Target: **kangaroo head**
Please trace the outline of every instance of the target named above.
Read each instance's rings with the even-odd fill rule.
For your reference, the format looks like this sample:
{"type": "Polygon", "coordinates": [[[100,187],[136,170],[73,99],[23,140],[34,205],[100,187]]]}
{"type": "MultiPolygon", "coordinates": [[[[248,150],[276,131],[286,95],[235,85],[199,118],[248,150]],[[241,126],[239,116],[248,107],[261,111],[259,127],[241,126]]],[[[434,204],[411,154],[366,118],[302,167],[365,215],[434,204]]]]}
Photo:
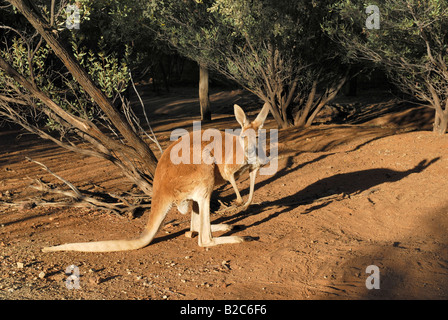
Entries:
{"type": "Polygon", "coordinates": [[[249,161],[249,163],[253,163],[253,161],[256,161],[258,153],[258,144],[257,137],[258,139],[259,130],[261,130],[269,112],[269,105],[265,104],[260,112],[254,121],[250,122],[247,118],[243,109],[239,106],[235,104],[234,107],[235,118],[241,126],[241,132],[239,138],[240,143],[244,150],[244,155],[249,161]]]}

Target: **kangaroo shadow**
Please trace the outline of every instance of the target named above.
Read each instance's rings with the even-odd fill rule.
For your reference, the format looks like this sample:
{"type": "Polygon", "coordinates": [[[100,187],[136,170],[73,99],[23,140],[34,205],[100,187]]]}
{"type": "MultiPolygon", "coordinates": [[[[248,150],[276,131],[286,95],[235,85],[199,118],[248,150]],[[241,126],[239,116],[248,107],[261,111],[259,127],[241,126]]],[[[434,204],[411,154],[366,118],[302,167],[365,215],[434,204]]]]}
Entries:
{"type": "Polygon", "coordinates": [[[385,168],[378,168],[339,174],[320,180],[300,190],[295,194],[271,201],[265,201],[259,204],[252,204],[246,211],[240,212],[233,216],[218,219],[213,223],[227,223],[234,224],[244,219],[249,215],[255,215],[261,213],[270,207],[278,206],[279,210],[260,220],[248,225],[237,227],[238,231],[259,225],[299,206],[309,205],[315,203],[317,203],[306,210],[301,214],[307,214],[324,207],[336,200],[330,196],[341,194],[348,196],[360,193],[382,184],[396,182],[414,173],[420,173],[439,160],[440,156],[429,161],[423,160],[413,168],[405,171],[398,171],[385,168]]]}
{"type": "MultiPolygon", "coordinates": [[[[312,160],[306,162],[302,164],[294,166],[294,157],[300,154],[300,152],[286,157],[286,163],[284,167],[273,175],[255,184],[255,190],[263,187],[278,179],[304,167],[308,165],[322,160],[329,156],[334,155],[334,153],[330,153],[319,156],[312,160]]],[[[215,203],[218,194],[222,193],[226,188],[232,188],[227,184],[223,184],[216,189],[212,198],[212,211],[217,210],[220,206],[215,203]]],[[[219,196],[219,199],[223,202],[230,202],[235,200],[235,193],[232,191],[229,195],[225,196],[219,196]]],[[[242,197],[249,195],[249,187],[239,191],[242,197]]],[[[248,179],[248,176],[245,178],[248,179]]]]}
{"type": "MultiPolygon", "coordinates": [[[[316,152],[320,152],[327,151],[327,153],[319,156],[311,160],[298,165],[294,165],[294,158],[301,155],[304,151],[295,152],[294,154],[290,154],[286,159],[286,162],[283,168],[279,170],[273,175],[268,178],[261,181],[257,182],[255,186],[255,190],[265,186],[278,179],[289,174],[294,171],[299,170],[306,166],[320,161],[328,157],[336,154],[336,152],[328,152],[334,147],[338,145],[333,142],[329,142],[329,143],[323,146],[316,152]]],[[[363,147],[375,141],[394,134],[396,132],[390,132],[385,135],[376,136],[363,142],[347,152],[351,153],[359,150],[363,147]]],[[[219,199],[223,202],[230,202],[235,199],[235,195],[233,192],[229,195],[225,196],[219,196],[219,199]]],[[[212,197],[212,211],[218,210],[220,204],[217,203],[216,196],[212,197]]],[[[229,184],[224,184],[215,190],[215,194],[219,194],[229,187],[229,184]]],[[[240,191],[241,196],[246,196],[249,192],[249,188],[240,191]]],[[[248,176],[245,178],[248,179],[248,176]]]]}
{"type": "Polygon", "coordinates": [[[391,183],[396,182],[414,173],[419,173],[423,171],[432,164],[438,161],[440,156],[430,161],[423,160],[413,168],[405,171],[400,171],[384,168],[378,168],[339,174],[320,180],[310,185],[293,195],[289,196],[274,201],[270,204],[282,205],[283,204],[288,205],[289,202],[295,202],[300,201],[300,205],[307,205],[312,203],[321,198],[327,197],[336,194],[353,195],[367,190],[384,183],[391,183]]]}

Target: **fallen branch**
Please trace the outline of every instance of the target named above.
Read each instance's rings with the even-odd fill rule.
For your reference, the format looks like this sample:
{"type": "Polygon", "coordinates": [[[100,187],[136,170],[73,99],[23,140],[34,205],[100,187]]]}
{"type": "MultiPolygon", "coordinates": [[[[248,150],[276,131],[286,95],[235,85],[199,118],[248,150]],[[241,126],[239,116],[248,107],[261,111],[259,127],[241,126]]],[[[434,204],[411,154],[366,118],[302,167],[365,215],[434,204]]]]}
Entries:
{"type": "Polygon", "coordinates": [[[73,190],[77,197],[82,197],[82,195],[79,191],[74,185],[69,182],[51,171],[47,166],[42,163],[32,159],[28,157],[25,157],[28,161],[33,162],[43,167],[44,171],[45,170],[52,175],[66,184],[69,188],[73,190]]]}
{"type": "MultiPolygon", "coordinates": [[[[53,187],[39,179],[36,179],[37,185],[31,185],[31,187],[41,192],[55,194],[69,197],[72,201],[67,201],[49,202],[41,200],[42,201],[32,202],[37,205],[50,206],[73,207],[88,207],[110,211],[120,215],[129,212],[134,216],[134,212],[138,209],[150,208],[151,204],[142,204],[140,200],[138,204],[133,204],[124,197],[122,196],[107,194],[109,197],[120,200],[117,202],[107,202],[85,195],[71,183],[53,172],[44,164],[28,157],[25,158],[29,161],[35,163],[42,167],[46,171],[69,187],[72,190],[61,190],[53,187]]],[[[19,206],[25,204],[19,202],[19,206]]],[[[4,205],[10,203],[2,203],[4,205]]]]}

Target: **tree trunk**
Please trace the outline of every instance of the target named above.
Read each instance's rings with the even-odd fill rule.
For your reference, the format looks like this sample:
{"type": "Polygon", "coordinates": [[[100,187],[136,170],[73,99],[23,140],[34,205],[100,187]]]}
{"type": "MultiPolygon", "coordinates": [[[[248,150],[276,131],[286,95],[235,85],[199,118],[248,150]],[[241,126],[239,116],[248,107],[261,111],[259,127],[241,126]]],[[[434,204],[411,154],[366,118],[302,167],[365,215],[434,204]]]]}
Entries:
{"type": "Polygon", "coordinates": [[[299,114],[300,117],[296,119],[295,125],[300,127],[304,127],[306,128],[311,126],[314,120],[323,107],[327,104],[334,99],[345,83],[347,79],[347,73],[339,82],[331,87],[326,89],[324,94],[315,102],[314,101],[317,85],[316,80],[313,84],[313,86],[308,98],[307,104],[304,109],[303,113],[299,114]],[[310,116],[309,113],[313,110],[310,116]]]}
{"type": "Polygon", "coordinates": [[[434,123],[433,132],[437,133],[441,135],[445,134],[447,130],[448,126],[448,112],[446,111],[441,113],[436,110],[435,114],[435,118],[434,123]]]}
{"type": "MultiPolygon", "coordinates": [[[[82,139],[92,144],[96,150],[78,148],[74,145],[62,142],[62,140],[55,139],[36,128],[21,121],[14,121],[29,131],[39,135],[44,139],[48,139],[54,142],[58,145],[72,151],[86,155],[99,157],[110,161],[119,167],[128,178],[132,181],[145,193],[149,195],[152,193],[152,188],[150,183],[143,176],[135,173],[136,169],[131,162],[125,160],[127,163],[126,167],[119,159],[113,156],[111,151],[123,152],[132,156],[137,153],[133,148],[126,146],[102,133],[93,123],[88,120],[83,119],[71,114],[63,109],[58,105],[49,97],[20,74],[0,56],[0,69],[3,69],[6,73],[34,96],[46,105],[50,112],[46,114],[50,117],[54,117],[59,121],[68,123],[82,139]]],[[[20,101],[12,101],[9,99],[11,103],[23,103],[20,101]]],[[[5,100],[5,97],[0,96],[0,100],[5,100]]]]}
{"type": "Polygon", "coordinates": [[[201,120],[206,122],[211,121],[211,115],[209,95],[209,71],[206,66],[199,64],[199,99],[201,115],[201,120]]]}
{"type": "Polygon", "coordinates": [[[298,111],[294,118],[294,126],[301,128],[305,126],[308,115],[314,102],[315,97],[317,88],[317,82],[315,79],[312,86],[304,107],[298,110],[298,111]]]}
{"type": "Polygon", "coordinates": [[[51,31],[51,27],[36,13],[26,5],[25,1],[21,0],[8,0],[8,2],[14,6],[29,21],[39,34],[43,37],[54,52],[64,64],[69,71],[88,94],[94,100],[123,136],[129,145],[136,150],[140,157],[140,160],[144,163],[153,178],[157,163],[157,159],[149,147],[132,129],[124,117],[113,105],[100,89],[96,86],[87,73],[74,58],[55,37],[51,31]]]}
{"type": "Polygon", "coordinates": [[[283,119],[280,113],[280,108],[272,104],[270,100],[267,98],[263,98],[264,103],[269,105],[269,108],[274,119],[276,121],[279,128],[284,129],[289,127],[289,125],[288,121],[283,119]]]}

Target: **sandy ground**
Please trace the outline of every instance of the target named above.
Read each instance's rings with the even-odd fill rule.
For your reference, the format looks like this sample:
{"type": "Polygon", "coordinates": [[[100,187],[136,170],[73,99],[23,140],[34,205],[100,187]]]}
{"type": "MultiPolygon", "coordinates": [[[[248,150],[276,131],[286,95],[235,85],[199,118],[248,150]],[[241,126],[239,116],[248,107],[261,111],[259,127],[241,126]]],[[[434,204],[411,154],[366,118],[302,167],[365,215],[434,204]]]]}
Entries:
{"type": "MultiPolygon", "coordinates": [[[[274,175],[257,177],[254,205],[245,211],[231,211],[212,214],[212,221],[240,226],[227,234],[256,237],[257,241],[205,249],[198,247],[197,240],[184,237],[190,220],[173,209],[152,244],[140,250],[114,253],[41,253],[41,247],[69,242],[129,238],[135,237],[145,225],[149,211],[133,219],[90,209],[0,206],[0,299],[165,299],[170,300],[199,299],[448,299],[448,204],[447,200],[448,136],[438,136],[429,131],[433,113],[424,108],[398,108],[396,102],[378,100],[370,104],[358,97],[357,111],[345,114],[348,124],[318,125],[306,130],[288,129],[279,132],[279,169],[274,175]],[[366,289],[366,267],[378,266],[380,289],[366,289]],[[79,272],[79,283],[68,280],[67,267],[76,266],[73,272],[79,272]]],[[[84,190],[124,192],[133,186],[111,165],[101,160],[75,155],[30,135],[19,135],[18,131],[3,129],[0,135],[0,200],[7,201],[32,199],[39,194],[28,186],[37,178],[57,182],[38,166],[25,160],[25,155],[44,163],[53,171],[84,190]]],[[[191,121],[199,119],[196,91],[184,89],[159,97],[148,96],[145,100],[155,132],[165,147],[172,129],[179,127],[191,128],[191,121]]],[[[216,91],[212,96],[214,121],[203,127],[238,128],[231,111],[234,102],[238,103],[253,115],[260,106],[251,96],[235,91],[216,91]]],[[[216,190],[214,197],[229,205],[236,199],[229,184],[216,190]]],[[[248,176],[238,182],[243,198],[248,194],[248,176]]],[[[276,127],[270,118],[266,128],[276,127]]]]}

